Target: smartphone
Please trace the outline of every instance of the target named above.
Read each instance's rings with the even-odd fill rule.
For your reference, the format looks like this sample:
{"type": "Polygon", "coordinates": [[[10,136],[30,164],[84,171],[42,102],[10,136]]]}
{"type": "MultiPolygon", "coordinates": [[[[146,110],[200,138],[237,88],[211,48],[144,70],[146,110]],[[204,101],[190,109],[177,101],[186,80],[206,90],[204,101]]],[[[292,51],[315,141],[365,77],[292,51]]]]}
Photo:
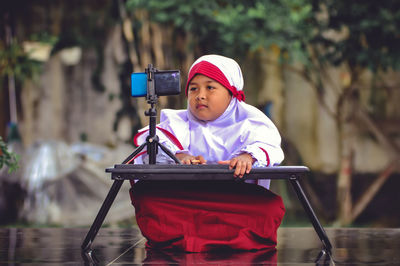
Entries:
{"type": "MultiPolygon", "coordinates": [[[[165,71],[160,71],[154,72],[154,80],[155,92],[157,96],[175,95],[180,94],[180,74],[179,70],[169,70],[165,71]]],[[[143,97],[147,95],[147,75],[144,71],[139,73],[131,73],[131,93],[132,97],[143,97]]]]}

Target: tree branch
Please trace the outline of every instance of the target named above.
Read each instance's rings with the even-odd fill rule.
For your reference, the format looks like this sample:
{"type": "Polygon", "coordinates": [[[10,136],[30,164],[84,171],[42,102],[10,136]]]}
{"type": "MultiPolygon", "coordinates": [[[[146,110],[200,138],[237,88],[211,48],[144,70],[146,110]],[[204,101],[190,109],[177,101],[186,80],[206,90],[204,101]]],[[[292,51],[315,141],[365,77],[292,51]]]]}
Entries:
{"type": "Polygon", "coordinates": [[[397,165],[399,162],[399,160],[393,160],[387,167],[369,187],[362,195],[354,206],[352,213],[351,221],[354,221],[364,210],[372,200],[386,181],[390,176],[396,169],[397,165]]]}

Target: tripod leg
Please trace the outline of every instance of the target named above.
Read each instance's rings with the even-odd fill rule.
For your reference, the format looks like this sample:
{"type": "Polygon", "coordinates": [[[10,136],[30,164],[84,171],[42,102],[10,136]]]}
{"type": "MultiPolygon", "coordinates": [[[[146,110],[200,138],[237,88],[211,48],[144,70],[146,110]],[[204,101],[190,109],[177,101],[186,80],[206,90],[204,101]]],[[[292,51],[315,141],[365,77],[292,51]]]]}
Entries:
{"type": "Polygon", "coordinates": [[[146,145],[147,144],[143,144],[141,145],[135,149],[135,151],[125,159],[122,163],[122,164],[126,164],[127,163],[139,153],[146,145]]]}
{"type": "Polygon", "coordinates": [[[162,144],[158,142],[157,142],[161,149],[171,158],[178,164],[181,164],[180,160],[167,148],[162,144]]]}
{"type": "Polygon", "coordinates": [[[297,177],[292,177],[290,181],[298,197],[312,224],[322,243],[325,250],[330,254],[331,252],[332,246],[326,233],[319,221],[312,208],[303,190],[302,189],[297,177]]]}

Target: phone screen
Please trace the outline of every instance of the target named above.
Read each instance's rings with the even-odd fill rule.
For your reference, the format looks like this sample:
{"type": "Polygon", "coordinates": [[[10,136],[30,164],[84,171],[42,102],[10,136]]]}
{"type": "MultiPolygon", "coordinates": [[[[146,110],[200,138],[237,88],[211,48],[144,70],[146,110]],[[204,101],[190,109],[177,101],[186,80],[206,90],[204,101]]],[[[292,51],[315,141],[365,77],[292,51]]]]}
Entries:
{"type": "Polygon", "coordinates": [[[180,93],[180,72],[177,70],[168,70],[166,71],[160,71],[155,73],[155,86],[157,95],[161,96],[168,95],[175,95],[180,93]]]}

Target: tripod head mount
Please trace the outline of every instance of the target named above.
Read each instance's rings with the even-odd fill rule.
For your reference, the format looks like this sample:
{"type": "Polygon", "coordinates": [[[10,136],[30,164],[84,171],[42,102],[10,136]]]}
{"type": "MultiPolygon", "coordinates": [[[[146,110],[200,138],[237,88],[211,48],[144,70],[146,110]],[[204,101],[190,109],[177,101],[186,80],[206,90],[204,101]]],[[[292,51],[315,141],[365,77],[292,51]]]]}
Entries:
{"type": "Polygon", "coordinates": [[[153,106],[157,103],[158,99],[158,95],[156,94],[155,81],[155,73],[159,71],[151,64],[148,64],[148,68],[145,69],[145,73],[147,74],[147,93],[146,98],[147,102],[153,106]]]}

